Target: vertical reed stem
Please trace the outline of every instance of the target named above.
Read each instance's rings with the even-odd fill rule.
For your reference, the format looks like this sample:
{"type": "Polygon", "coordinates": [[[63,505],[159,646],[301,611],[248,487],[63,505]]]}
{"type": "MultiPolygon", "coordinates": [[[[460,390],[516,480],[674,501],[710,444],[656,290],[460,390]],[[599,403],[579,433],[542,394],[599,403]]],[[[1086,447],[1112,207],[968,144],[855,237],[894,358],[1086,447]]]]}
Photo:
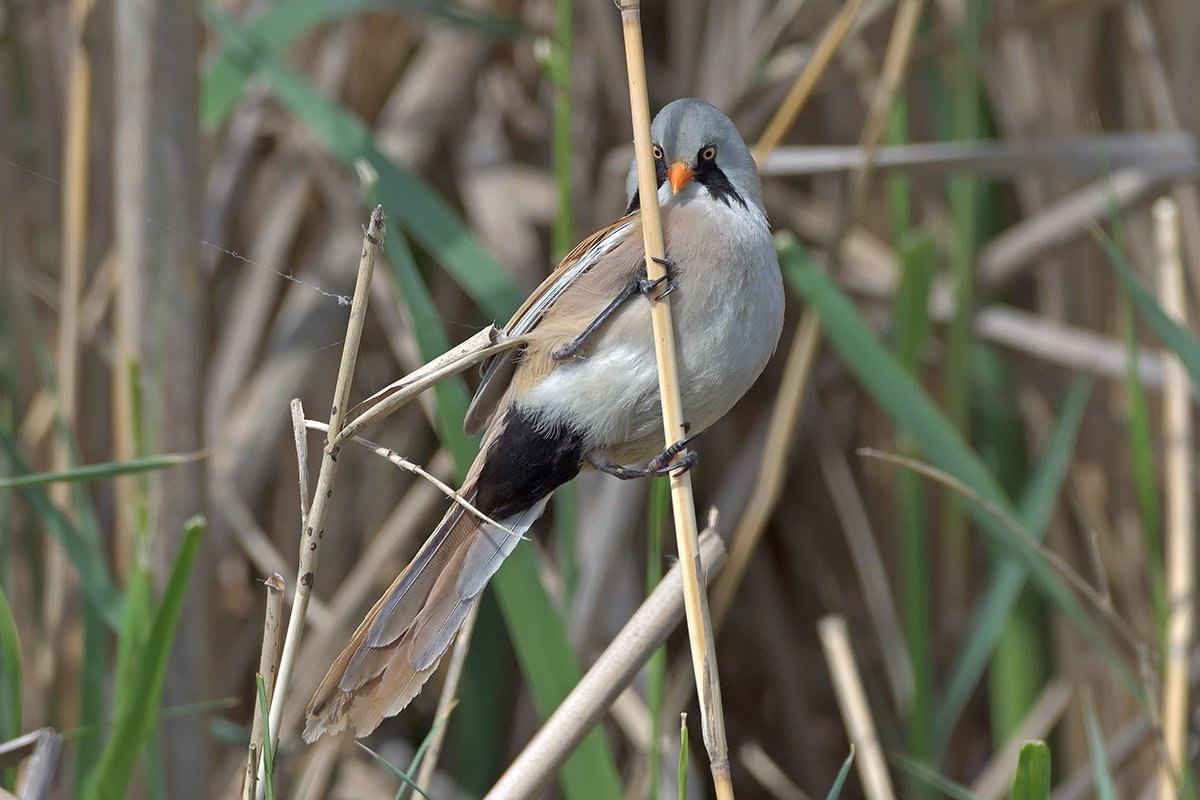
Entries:
{"type": "MultiPolygon", "coordinates": [[[[309,512],[301,531],[298,578],[273,697],[270,704],[269,727],[271,752],[277,747],[281,722],[314,582],[332,489],[337,470],[339,444],[323,448],[322,460],[309,512]]],[[[335,443],[345,420],[350,389],[365,320],[367,303],[376,259],[381,250],[385,235],[385,219],[382,206],[377,206],[372,213],[364,237],[355,289],[335,389],[326,441],[335,443]]],[[[258,798],[262,797],[261,769],[258,798]]]]}
{"type": "MultiPolygon", "coordinates": [[[[1164,658],[1165,670],[1162,700],[1162,729],[1166,758],[1161,766],[1158,796],[1163,800],[1178,797],[1185,780],[1188,756],[1189,685],[1188,666],[1194,620],[1195,521],[1192,464],[1192,436],[1190,382],[1183,364],[1173,353],[1165,352],[1163,386],[1163,434],[1165,493],[1165,560],[1168,618],[1164,658]]],[[[1185,292],[1176,205],[1170,198],[1161,198],[1153,206],[1158,264],[1159,301],[1165,312],[1182,326],[1187,327],[1185,292]]]]}
{"type": "MultiPolygon", "coordinates": [[[[685,606],[696,686],[701,702],[702,729],[718,798],[733,798],[718,671],[706,598],[700,574],[697,525],[689,473],[669,477],[678,551],[683,579],[685,606]]],[[[647,274],[651,281],[666,277],[665,267],[657,261],[665,256],[658,203],[646,201],[657,196],[650,128],[650,118],[638,0],[622,0],[620,5],[625,44],[637,167],[647,274]]],[[[679,384],[674,334],[669,297],[651,305],[664,426],[665,441],[669,444],[686,438],[679,384]]]]}

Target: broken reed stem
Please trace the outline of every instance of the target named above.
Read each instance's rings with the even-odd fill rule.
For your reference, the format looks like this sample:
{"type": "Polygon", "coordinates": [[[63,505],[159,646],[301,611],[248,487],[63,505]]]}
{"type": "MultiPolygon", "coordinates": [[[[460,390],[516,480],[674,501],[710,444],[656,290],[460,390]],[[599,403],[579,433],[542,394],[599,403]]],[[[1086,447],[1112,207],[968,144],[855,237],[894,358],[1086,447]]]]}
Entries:
{"type": "MultiPolygon", "coordinates": [[[[691,475],[686,473],[669,477],[674,516],[695,682],[700,699],[703,735],[719,800],[731,800],[733,796],[715,647],[702,580],[698,548],[698,530],[691,488],[691,475]]],[[[666,278],[666,268],[656,260],[665,257],[651,139],[649,106],[640,22],[640,0],[621,0],[620,8],[625,47],[639,190],[642,201],[642,225],[647,275],[651,281],[666,278]]],[[[665,440],[668,445],[687,436],[683,417],[670,300],[664,298],[651,304],[665,440]]]]}
{"type": "Polygon", "coordinates": [[[841,616],[831,615],[821,619],[818,624],[818,631],[834,686],[839,708],[851,742],[859,756],[856,761],[865,796],[870,800],[894,800],[895,795],[882,751],[850,644],[845,620],[841,616]]]}
{"type": "Polygon", "coordinates": [[[309,487],[310,476],[308,464],[307,431],[302,401],[298,398],[293,398],[290,404],[290,408],[295,448],[298,462],[298,476],[301,519],[306,520],[309,512],[309,487]]]}
{"type": "MultiPolygon", "coordinates": [[[[53,729],[46,727],[31,732],[5,742],[0,742],[0,771],[16,766],[21,760],[26,760],[18,789],[26,800],[48,797],[54,780],[62,744],[62,736],[53,729]]],[[[0,798],[8,800],[14,796],[0,789],[0,798]]]]}
{"type": "MultiPolygon", "coordinates": [[[[1192,427],[1189,377],[1177,355],[1167,349],[1164,353],[1163,418],[1164,473],[1166,514],[1164,519],[1166,539],[1164,551],[1168,616],[1164,657],[1165,671],[1162,690],[1162,730],[1166,759],[1161,765],[1157,795],[1164,800],[1178,796],[1186,766],[1189,711],[1188,656],[1191,646],[1194,617],[1195,520],[1191,458],[1192,427]]],[[[1171,199],[1164,197],[1154,203],[1153,212],[1158,268],[1158,295],[1164,312],[1182,326],[1187,327],[1186,299],[1180,248],[1177,207],[1171,199]]]]}
{"type": "Polygon", "coordinates": [[[332,441],[338,447],[346,440],[399,409],[413,398],[442,381],[525,341],[522,337],[512,337],[494,325],[480,331],[462,343],[380,390],[350,410],[346,424],[332,441]]]}
{"type": "MultiPolygon", "coordinates": [[[[305,616],[315,577],[333,483],[337,470],[338,446],[324,447],[316,488],[312,497],[312,504],[301,530],[298,578],[274,693],[270,704],[269,725],[272,753],[276,749],[280,734],[280,725],[304,625],[305,616]]],[[[375,263],[385,237],[385,219],[382,206],[377,206],[372,212],[369,225],[365,231],[358,271],[331,411],[327,441],[335,442],[344,422],[352,378],[362,334],[375,263]]],[[[262,772],[260,768],[258,798],[262,796],[262,772]]]]}
{"type": "MultiPolygon", "coordinates": [[[[263,676],[268,704],[273,694],[278,663],[283,597],[285,582],[282,576],[276,573],[264,581],[267,591],[267,598],[259,668],[258,672],[263,676]]],[[[252,727],[247,764],[242,796],[246,800],[251,800],[256,796],[258,772],[263,750],[262,708],[256,691],[252,722],[252,727]]]]}

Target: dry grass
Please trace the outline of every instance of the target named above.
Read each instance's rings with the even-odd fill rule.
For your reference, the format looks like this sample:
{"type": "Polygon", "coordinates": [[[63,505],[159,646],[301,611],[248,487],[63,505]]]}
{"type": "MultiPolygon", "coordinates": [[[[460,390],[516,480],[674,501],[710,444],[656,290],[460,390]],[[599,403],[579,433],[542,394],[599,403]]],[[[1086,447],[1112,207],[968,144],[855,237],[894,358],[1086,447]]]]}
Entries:
{"type": "MultiPolygon", "coordinates": [[[[993,0],[972,56],[964,0],[862,4],[794,123],[764,134],[845,5],[827,1],[693,2],[643,8],[651,107],[691,94],[725,107],[749,141],[771,150],[763,186],[774,227],[798,234],[889,345],[913,335],[917,377],[940,403],[950,374],[966,381],[968,439],[1017,506],[1082,374],[1095,376],[1055,501],[1033,534],[1094,588],[1082,602],[1107,646],[1028,586],[948,730],[937,729],[942,700],[1001,562],[976,524],[957,547],[943,547],[953,493],[888,461],[857,456],[860,447],[928,457],[863,388],[794,293],[778,355],[743,403],[698,442],[698,507],[718,506],[731,557],[712,593],[734,785],[740,797],[777,796],[825,796],[850,748],[816,625],[827,613],[842,616],[884,756],[932,757],[939,773],[990,798],[1007,793],[1018,734],[1048,738],[1058,798],[1086,798],[1095,791],[1081,690],[1091,690],[1118,797],[1147,796],[1168,754],[1187,750],[1189,664],[1197,663],[1190,612],[1191,564],[1192,431],[1187,376],[1133,306],[1092,229],[1102,223],[1148,286],[1178,261],[1160,304],[1194,327],[1200,291],[1200,206],[1196,196],[1200,6],[1190,0],[993,0]],[[958,142],[953,113],[977,89],[983,142],[958,142]],[[928,316],[903,304],[928,256],[928,316]],[[1165,196],[1175,207],[1177,251],[1149,206],[1165,196]],[[974,279],[965,296],[946,265],[966,248],[974,279]],[[1131,653],[1113,630],[1129,630],[1145,651],[1131,653]],[[886,113],[896,95],[907,131],[886,113]]],[[[115,3],[9,3],[0,19],[0,263],[6,288],[0,322],[5,367],[0,422],[33,470],[205,449],[204,462],[49,494],[83,530],[94,512],[97,549],[124,593],[144,565],[164,581],[188,516],[203,511],[210,522],[177,633],[162,705],[173,708],[233,697],[236,707],[182,711],[164,719],[128,797],[233,798],[243,777],[263,631],[263,579],[278,571],[293,593],[301,518],[289,400],[325,419],[334,387],[364,224],[381,190],[364,184],[342,155],[352,136],[329,142],[268,77],[244,84],[226,118],[206,128],[191,110],[221,87],[207,69],[229,33],[187,4],[163,2],[141,18],[115,3]]],[[[349,403],[357,403],[421,365],[432,333],[457,343],[502,316],[547,273],[558,206],[551,157],[555,5],[549,0],[471,0],[456,18],[382,2],[309,27],[284,54],[298,76],[363,119],[383,153],[420,176],[459,213],[501,269],[388,208],[388,261],[403,261],[406,240],[437,311],[432,320],[413,312],[400,270],[377,266],[349,403]]],[[[342,448],[317,581],[279,724],[277,779],[283,797],[393,796],[397,779],[367,755],[336,741],[302,749],[297,735],[305,700],[368,606],[402,566],[448,502],[435,487],[357,448],[342,448]]],[[[24,685],[21,733],[47,725],[67,734],[52,796],[67,798],[104,737],[70,732],[106,716],[118,649],[97,661],[88,587],[39,512],[14,491],[0,488],[0,579],[21,640],[24,685]]],[[[591,476],[535,530],[538,569],[586,668],[643,601],[647,488],[591,476]]],[[[620,214],[632,146],[619,13],[609,0],[584,0],[574,8],[570,103],[572,228],[576,240],[620,214]]],[[[538,727],[536,711],[496,603],[483,604],[430,794],[437,799],[483,795],[538,727]]],[[[374,425],[364,434],[454,484],[453,385],[374,425]]],[[[650,708],[640,679],[602,726],[629,794],[644,797],[650,708]]],[[[368,742],[404,769],[439,709],[440,674],[412,707],[368,742]]],[[[662,731],[674,731],[680,705],[690,710],[696,797],[705,770],[683,634],[672,637],[662,731]]],[[[924,784],[894,759],[885,763],[900,797],[921,797],[924,784]]],[[[221,0],[220,9],[246,25],[269,5],[221,0]]],[[[678,732],[666,736],[662,775],[674,774],[678,732]]],[[[314,477],[323,454],[315,435],[307,456],[314,477]]],[[[864,794],[854,777],[842,796],[864,794]]]]}

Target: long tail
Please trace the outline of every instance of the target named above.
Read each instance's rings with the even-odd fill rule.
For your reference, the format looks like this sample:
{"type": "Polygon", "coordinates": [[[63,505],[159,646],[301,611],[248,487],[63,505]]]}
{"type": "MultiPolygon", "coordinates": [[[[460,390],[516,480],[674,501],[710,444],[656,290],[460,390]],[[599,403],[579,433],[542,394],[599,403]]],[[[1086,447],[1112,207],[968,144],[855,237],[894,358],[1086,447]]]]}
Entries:
{"type": "Polygon", "coordinates": [[[304,739],[310,743],[322,735],[352,728],[357,736],[368,735],[385,717],[397,714],[411,701],[434,669],[486,584],[542,512],[553,490],[579,472],[583,454],[581,436],[567,425],[543,426],[529,413],[513,404],[490,425],[479,454],[468,475],[460,494],[498,524],[494,524],[455,504],[413,559],[356,630],[349,644],[331,667],[309,704],[304,739]]]}
{"type": "MultiPolygon", "coordinates": [[[[303,738],[311,743],[325,733],[335,734],[349,728],[360,738],[375,729],[385,717],[397,714],[413,699],[436,666],[488,581],[544,509],[550,492],[522,510],[497,521],[502,529],[455,504],[410,563],[371,610],[322,681],[308,707],[303,738]]],[[[474,501],[474,490],[466,499],[474,501]]]]}

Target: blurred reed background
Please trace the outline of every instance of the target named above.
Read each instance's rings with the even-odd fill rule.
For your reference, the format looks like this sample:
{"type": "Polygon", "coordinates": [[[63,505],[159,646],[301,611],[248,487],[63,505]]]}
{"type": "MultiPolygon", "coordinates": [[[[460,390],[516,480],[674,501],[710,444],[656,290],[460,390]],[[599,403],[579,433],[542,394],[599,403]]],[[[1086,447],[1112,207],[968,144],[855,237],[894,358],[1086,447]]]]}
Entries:
{"type": "MultiPolygon", "coordinates": [[[[789,319],[775,360],[744,402],[697,444],[699,510],[714,506],[744,579],[714,591],[723,692],[739,797],[825,797],[850,749],[817,626],[825,614],[843,617],[895,791],[904,797],[1009,795],[1021,739],[1048,741],[1055,798],[1174,796],[1191,792],[1192,434],[1190,392],[1200,351],[1186,321],[1200,295],[1200,206],[1196,195],[1200,5],[1193,0],[676,1],[643,9],[652,110],[679,96],[701,96],[728,111],[749,143],[757,142],[838,17],[852,23],[806,104],[763,166],[766,202],[783,250],[789,319]],[[865,448],[912,457],[942,476],[860,452],[865,448]]],[[[71,0],[0,3],[0,343],[3,349],[0,425],[7,475],[66,473],[0,492],[0,742],[46,725],[66,736],[50,797],[236,798],[243,768],[262,636],[265,577],[278,571],[294,589],[300,513],[288,401],[299,396],[310,418],[328,414],[367,210],[382,202],[390,222],[385,262],[377,269],[352,398],[355,403],[493,320],[503,321],[573,243],[621,213],[632,146],[619,17],[611,0],[342,0],[71,0]]],[[[431,798],[481,796],[671,563],[655,549],[666,506],[654,487],[588,475],[563,494],[483,602],[431,798]]],[[[300,745],[302,704],[365,611],[425,537],[446,502],[433,487],[362,451],[345,451],[275,770],[280,797],[395,797],[400,779],[346,740],[300,745]]],[[[679,631],[550,790],[567,798],[676,796],[679,709],[690,677],[679,631]]],[[[366,433],[451,483],[470,457],[460,425],[473,371],[366,433]]],[[[434,719],[440,674],[412,707],[366,742],[388,762],[406,769],[434,719]]],[[[689,797],[708,791],[693,699],[689,797]]],[[[852,773],[841,796],[865,796],[852,773]]],[[[309,437],[314,475],[320,437],[309,437]]]]}

